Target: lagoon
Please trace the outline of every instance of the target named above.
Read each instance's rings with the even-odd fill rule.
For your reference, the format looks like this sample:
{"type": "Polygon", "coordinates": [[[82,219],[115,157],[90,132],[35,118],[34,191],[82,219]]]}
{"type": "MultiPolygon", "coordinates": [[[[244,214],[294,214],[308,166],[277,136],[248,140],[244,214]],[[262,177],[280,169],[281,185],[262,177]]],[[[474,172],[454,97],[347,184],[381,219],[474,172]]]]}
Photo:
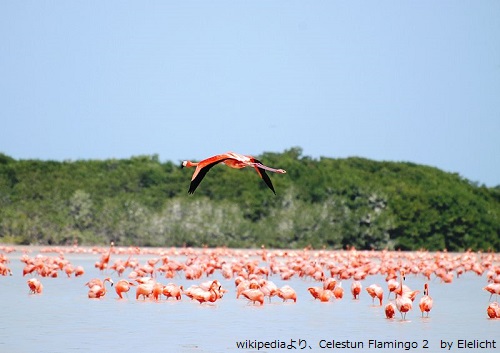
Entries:
{"type": "MultiPolygon", "coordinates": [[[[352,279],[345,280],[341,283],[345,291],[344,298],[323,303],[313,299],[306,288],[318,285],[316,280],[294,276],[289,280],[282,280],[276,273],[268,278],[280,287],[286,284],[294,288],[298,296],[297,302],[283,302],[277,297],[261,306],[252,304],[242,298],[236,299],[234,279],[225,279],[218,270],[207,279],[218,279],[227,292],[218,302],[200,304],[183,296],[182,300],[136,300],[133,288],[125,299],[119,300],[114,290],[109,287],[107,295],[101,299],[88,299],[85,283],[92,278],[110,276],[115,282],[120,278],[111,270],[100,271],[93,266],[101,255],[94,253],[69,253],[64,255],[72,264],[84,266],[86,273],[81,277],[67,278],[63,272],[56,278],[40,278],[45,289],[41,295],[29,294],[26,282],[32,275],[22,276],[21,250],[7,254],[13,275],[0,278],[1,319],[0,324],[0,351],[12,353],[103,352],[228,352],[288,352],[293,351],[316,352],[338,351],[347,352],[431,352],[440,351],[463,352],[499,352],[500,320],[488,318],[486,312],[490,295],[482,289],[487,283],[486,276],[468,272],[446,284],[433,277],[429,282],[434,305],[429,317],[422,317],[418,307],[419,294],[405,321],[396,313],[396,319],[385,319],[383,307],[374,304],[364,288],[373,283],[381,285],[385,289],[384,306],[387,302],[387,288],[384,276],[378,273],[362,280],[363,289],[359,300],[353,300],[349,290],[352,279]]],[[[412,289],[422,289],[427,279],[420,275],[407,275],[405,283],[412,289]]],[[[187,280],[179,273],[174,279],[156,278],[163,283],[173,282],[186,287],[207,280],[187,280]]],[[[155,255],[138,255],[138,261],[144,262],[155,255]]],[[[111,255],[111,263],[118,258],[127,259],[126,255],[111,255]]],[[[38,253],[36,249],[28,254],[35,257],[38,253]]],[[[187,257],[179,256],[179,261],[185,261],[187,257]]],[[[50,257],[57,254],[43,254],[50,257]]]]}

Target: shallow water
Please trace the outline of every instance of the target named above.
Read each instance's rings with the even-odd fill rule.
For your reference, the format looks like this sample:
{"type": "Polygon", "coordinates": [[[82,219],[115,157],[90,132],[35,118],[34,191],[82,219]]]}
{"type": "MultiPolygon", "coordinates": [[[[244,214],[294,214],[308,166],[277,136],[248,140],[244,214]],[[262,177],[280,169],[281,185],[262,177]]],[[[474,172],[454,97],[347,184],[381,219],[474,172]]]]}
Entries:
{"type": "MultiPolygon", "coordinates": [[[[217,273],[210,278],[217,278],[229,292],[220,300],[213,304],[200,304],[185,297],[180,301],[164,300],[159,302],[135,300],[135,289],[131,290],[127,299],[118,300],[114,290],[108,286],[108,294],[102,300],[88,299],[85,284],[90,278],[110,276],[117,282],[118,277],[110,271],[102,275],[93,265],[99,258],[99,254],[67,254],[66,258],[75,265],[83,265],[86,271],[85,276],[68,278],[62,272],[58,278],[40,278],[45,287],[42,295],[28,295],[27,279],[31,276],[23,277],[19,251],[8,255],[13,276],[0,277],[0,297],[2,305],[0,328],[0,352],[18,353],[25,352],[146,352],[269,352],[304,351],[315,352],[335,350],[355,352],[432,352],[449,350],[441,347],[443,340],[453,343],[451,351],[467,352],[472,351],[491,352],[500,351],[500,320],[488,319],[486,313],[489,294],[482,289],[486,284],[486,277],[468,273],[448,284],[435,280],[430,280],[430,293],[434,300],[434,306],[428,318],[422,318],[418,306],[419,294],[406,321],[401,320],[398,312],[393,320],[386,319],[382,307],[374,306],[364,288],[373,283],[383,286],[387,297],[387,288],[383,275],[370,276],[362,282],[363,289],[359,300],[353,300],[349,292],[351,280],[343,281],[344,299],[323,303],[312,299],[306,288],[319,283],[294,277],[289,281],[282,281],[277,275],[269,278],[279,286],[286,284],[292,286],[298,294],[297,303],[289,302],[284,303],[276,297],[262,306],[250,305],[246,299],[235,299],[234,280],[227,280],[217,273]],[[496,349],[457,348],[458,340],[497,340],[496,349]],[[377,348],[369,343],[374,341],[414,345],[412,348],[377,348]],[[326,348],[331,341],[362,345],[364,349],[350,348],[326,348]],[[237,342],[246,342],[245,348],[237,348],[237,342]],[[280,348],[292,344],[295,348],[280,348]],[[266,342],[268,347],[260,347],[266,342]]],[[[408,276],[405,283],[412,289],[423,289],[424,278],[420,276],[408,276]]],[[[187,286],[207,280],[189,281],[180,276],[174,279],[158,278],[163,283],[173,282],[187,286]]],[[[141,254],[141,261],[149,257],[141,254]]]]}

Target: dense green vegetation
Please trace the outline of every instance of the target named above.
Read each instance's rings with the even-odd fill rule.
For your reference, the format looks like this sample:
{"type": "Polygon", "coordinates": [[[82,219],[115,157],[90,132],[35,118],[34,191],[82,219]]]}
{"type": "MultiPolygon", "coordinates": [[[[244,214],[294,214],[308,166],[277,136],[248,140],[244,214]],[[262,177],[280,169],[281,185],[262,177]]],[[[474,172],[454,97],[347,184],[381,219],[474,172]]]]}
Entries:
{"type": "Polygon", "coordinates": [[[159,161],[158,156],[141,156],[124,159],[63,161],[16,160],[0,153],[0,242],[22,244],[102,244],[114,241],[116,245],[161,246],[211,246],[295,248],[306,247],[339,249],[351,246],[361,249],[419,249],[460,251],[468,249],[500,251],[500,187],[490,188],[474,184],[456,174],[445,173],[436,168],[401,162],[378,162],[361,158],[334,159],[330,158],[313,159],[302,155],[301,148],[292,148],[281,153],[265,153],[258,157],[267,165],[286,169],[289,173],[282,175],[270,174],[277,193],[276,197],[249,167],[240,171],[221,166],[213,167],[193,196],[187,193],[193,169],[180,169],[177,163],[159,161]]]}

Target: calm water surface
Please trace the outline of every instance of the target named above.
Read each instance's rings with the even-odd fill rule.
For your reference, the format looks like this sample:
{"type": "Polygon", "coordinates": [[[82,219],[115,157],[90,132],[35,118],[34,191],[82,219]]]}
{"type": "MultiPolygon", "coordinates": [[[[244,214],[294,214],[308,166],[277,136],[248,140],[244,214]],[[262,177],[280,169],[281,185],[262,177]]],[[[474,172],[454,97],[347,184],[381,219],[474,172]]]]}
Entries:
{"type": "MultiPolygon", "coordinates": [[[[83,265],[87,273],[81,278],[67,278],[62,272],[59,278],[41,278],[44,288],[43,295],[29,295],[26,282],[29,276],[22,277],[23,263],[19,262],[20,252],[8,254],[13,276],[0,277],[1,318],[0,323],[0,352],[10,353],[35,352],[187,352],[191,353],[214,352],[283,352],[295,351],[314,352],[338,351],[361,352],[405,352],[405,349],[386,349],[369,347],[369,340],[409,342],[415,347],[407,350],[413,352],[434,352],[447,350],[441,348],[441,341],[453,342],[451,352],[500,352],[500,320],[488,319],[486,313],[489,294],[482,289],[486,284],[486,277],[468,273],[448,285],[436,280],[430,280],[430,293],[435,302],[429,318],[422,318],[418,306],[419,294],[406,321],[402,321],[398,312],[395,320],[386,320],[382,307],[374,306],[364,288],[373,283],[381,284],[387,294],[386,282],[381,275],[370,276],[362,282],[363,290],[359,300],[352,300],[349,290],[352,280],[343,281],[344,299],[325,303],[314,301],[308,292],[307,287],[319,284],[309,279],[293,278],[289,281],[282,281],[277,275],[269,278],[279,286],[287,284],[293,287],[298,295],[298,303],[282,303],[278,297],[261,307],[249,304],[246,299],[236,299],[234,281],[225,279],[217,273],[212,278],[217,278],[229,292],[214,304],[199,304],[184,297],[181,301],[163,300],[159,302],[135,300],[135,289],[131,290],[127,299],[118,300],[113,288],[102,300],[88,300],[85,284],[90,278],[110,276],[117,282],[118,278],[114,272],[100,273],[93,265],[99,258],[99,254],[69,254],[65,256],[75,265],[83,265]],[[498,349],[458,349],[458,340],[496,340],[498,349]],[[336,348],[320,348],[332,341],[362,342],[364,349],[336,348]],[[258,348],[257,343],[268,341],[278,345],[294,343],[296,349],[276,348],[258,348]],[[236,341],[248,341],[247,349],[237,348],[236,341]]],[[[424,280],[423,276],[408,276],[405,283],[412,289],[423,289],[424,280]]],[[[206,280],[192,281],[179,277],[172,280],[159,277],[162,283],[174,282],[188,287],[206,280]]],[[[141,254],[140,262],[149,257],[141,254]]]]}

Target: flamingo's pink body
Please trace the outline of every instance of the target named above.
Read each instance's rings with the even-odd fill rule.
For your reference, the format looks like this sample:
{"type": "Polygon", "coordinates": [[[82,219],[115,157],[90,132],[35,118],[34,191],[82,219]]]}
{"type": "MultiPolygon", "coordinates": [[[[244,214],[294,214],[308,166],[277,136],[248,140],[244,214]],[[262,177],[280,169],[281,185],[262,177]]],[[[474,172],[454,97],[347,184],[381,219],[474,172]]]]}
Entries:
{"type": "Polygon", "coordinates": [[[427,283],[425,283],[424,288],[424,296],[420,299],[419,306],[420,309],[422,313],[422,317],[423,317],[425,311],[427,314],[427,318],[429,314],[429,313],[433,306],[433,300],[429,295],[429,287],[427,283]]]}
{"type": "Polygon", "coordinates": [[[393,302],[389,302],[386,306],[385,308],[385,312],[386,318],[390,319],[394,318],[396,309],[396,307],[393,302]]]}
{"type": "Polygon", "coordinates": [[[222,297],[221,287],[218,281],[214,279],[211,284],[208,290],[204,289],[201,285],[199,286],[192,286],[183,293],[192,299],[197,300],[201,304],[205,302],[214,302],[222,297]]]}
{"type": "Polygon", "coordinates": [[[495,319],[500,318],[500,306],[498,302],[494,302],[490,303],[487,309],[487,313],[489,317],[490,318],[495,319]]]}
{"type": "Polygon", "coordinates": [[[343,283],[339,283],[338,286],[337,284],[333,290],[333,293],[336,299],[342,299],[343,297],[344,291],[341,285],[343,283]]]}
{"type": "Polygon", "coordinates": [[[175,298],[176,300],[180,300],[181,298],[181,294],[183,290],[183,285],[179,286],[173,283],[169,283],[163,287],[163,295],[167,297],[167,299],[171,297],[175,298]]]}
{"type": "Polygon", "coordinates": [[[194,193],[196,189],[209,170],[214,166],[220,163],[223,163],[232,168],[240,169],[249,166],[254,167],[259,176],[263,179],[267,186],[276,194],[272,183],[269,177],[265,172],[267,170],[276,173],[283,174],[287,172],[282,169],[277,169],[265,166],[258,160],[252,156],[238,154],[233,152],[228,152],[223,154],[213,156],[196,163],[189,161],[183,161],[182,167],[196,167],[192,177],[190,187],[188,193],[190,194],[194,193]]]}
{"type": "Polygon", "coordinates": [[[413,302],[409,295],[410,292],[408,287],[403,286],[403,280],[405,276],[405,275],[404,271],[401,271],[401,274],[400,285],[396,291],[395,290],[396,296],[396,306],[398,310],[401,314],[403,320],[407,319],[406,318],[406,313],[412,310],[412,304],[413,302]]]}
{"type": "Polygon", "coordinates": [[[277,291],[277,296],[284,300],[282,301],[293,300],[295,303],[297,300],[297,295],[294,289],[287,285],[286,285],[282,287],[277,291]]]}
{"type": "Polygon", "coordinates": [[[489,292],[490,294],[490,301],[494,293],[497,297],[500,293],[500,283],[491,283],[489,284],[483,288],[485,290],[489,292]]]}
{"type": "Polygon", "coordinates": [[[380,305],[381,306],[382,306],[383,296],[383,288],[376,284],[373,284],[366,288],[366,290],[368,293],[372,298],[372,303],[375,298],[378,298],[380,305]]]}
{"type": "Polygon", "coordinates": [[[123,298],[122,293],[125,293],[129,291],[131,286],[135,285],[134,284],[126,280],[122,279],[123,280],[118,281],[114,287],[115,287],[115,290],[119,298],[123,298]]]}
{"type": "Polygon", "coordinates": [[[100,298],[104,297],[107,291],[106,290],[105,283],[108,282],[113,286],[113,282],[111,278],[107,277],[109,278],[105,278],[102,282],[100,279],[94,279],[90,281],[85,284],[89,287],[88,296],[90,298],[100,298]]]}
{"type": "Polygon", "coordinates": [[[43,286],[41,282],[36,278],[32,278],[27,281],[28,285],[30,289],[30,293],[37,294],[41,294],[43,290],[43,286]]]}
{"type": "Polygon", "coordinates": [[[136,288],[136,299],[137,301],[141,295],[145,301],[146,298],[150,298],[153,294],[153,290],[155,285],[155,281],[148,281],[150,282],[143,283],[139,283],[136,288]]]}
{"type": "Polygon", "coordinates": [[[264,302],[264,293],[259,289],[247,289],[243,291],[242,291],[241,295],[242,295],[249,300],[254,303],[258,302],[262,306],[264,302]]]}
{"type": "Polygon", "coordinates": [[[359,296],[361,292],[362,286],[360,282],[358,281],[354,281],[351,285],[351,292],[353,296],[354,299],[359,299],[359,296]]]}

